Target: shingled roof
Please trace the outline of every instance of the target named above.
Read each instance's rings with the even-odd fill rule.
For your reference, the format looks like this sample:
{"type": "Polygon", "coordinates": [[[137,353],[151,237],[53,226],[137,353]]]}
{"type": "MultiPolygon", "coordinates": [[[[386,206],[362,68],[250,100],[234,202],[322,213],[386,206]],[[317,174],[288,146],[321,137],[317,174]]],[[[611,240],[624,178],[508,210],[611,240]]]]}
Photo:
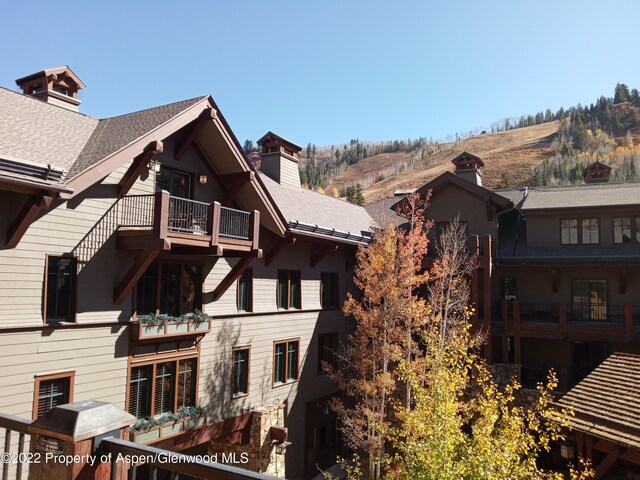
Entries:
{"type": "Polygon", "coordinates": [[[123,115],[100,120],[98,124],[82,151],[69,170],[67,178],[71,178],[102,159],[122,148],[141,136],[166,122],[184,110],[208,97],[203,96],[123,115]]]}
{"type": "Polygon", "coordinates": [[[614,353],[590,374],[560,399],[557,403],[562,407],[573,407],[575,415],[568,422],[573,429],[626,446],[640,449],[640,355],[625,353],[614,353]]]}
{"type": "MultiPolygon", "coordinates": [[[[590,184],[567,186],[537,187],[530,187],[522,208],[524,212],[535,210],[540,210],[564,208],[614,206],[623,206],[640,205],[640,184],[636,183],[619,184],[613,183],[602,183],[600,184],[590,184]]],[[[500,195],[505,195],[505,191],[501,191],[500,195]]]]}
{"type": "MultiPolygon", "coordinates": [[[[204,96],[177,102],[128,114],[99,120],[70,110],[46,103],[26,95],[0,87],[0,159],[18,165],[23,163],[25,172],[38,166],[64,172],[56,180],[65,182],[126,146],[141,136],[150,132],[192,106],[208,97],[204,96]]],[[[16,176],[14,172],[0,168],[2,176],[16,176]]],[[[42,183],[42,179],[37,174],[33,180],[42,183]]],[[[29,178],[28,174],[22,176],[24,181],[29,178]]]]}
{"type": "Polygon", "coordinates": [[[305,189],[295,189],[283,186],[260,171],[259,177],[289,225],[290,229],[334,238],[357,243],[369,243],[371,227],[376,224],[364,208],[320,193],[305,189]],[[349,232],[349,236],[343,235],[349,232]]]}

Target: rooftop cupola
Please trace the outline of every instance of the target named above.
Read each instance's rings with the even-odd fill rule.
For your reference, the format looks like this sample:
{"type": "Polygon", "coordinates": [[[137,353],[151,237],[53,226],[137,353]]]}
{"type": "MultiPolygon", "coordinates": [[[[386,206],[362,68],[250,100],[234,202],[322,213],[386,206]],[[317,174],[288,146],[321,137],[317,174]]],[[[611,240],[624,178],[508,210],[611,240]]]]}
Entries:
{"type": "Polygon", "coordinates": [[[282,185],[292,188],[301,189],[300,175],[298,166],[299,162],[299,153],[302,148],[283,138],[271,132],[269,132],[256,142],[260,147],[261,165],[260,170],[265,174],[282,185]]]}
{"type": "Polygon", "coordinates": [[[453,159],[452,162],[455,166],[455,174],[474,184],[481,186],[482,184],[481,178],[482,174],[481,168],[486,164],[478,157],[465,151],[453,159]]]}
{"type": "Polygon", "coordinates": [[[42,101],[74,111],[78,111],[78,107],[81,102],[77,97],[78,91],[86,87],[85,85],[73,71],[67,66],[46,69],[23,77],[16,80],[16,84],[21,88],[24,94],[34,97],[42,101]]]}
{"type": "Polygon", "coordinates": [[[583,176],[585,183],[605,183],[609,181],[610,174],[612,169],[609,165],[597,161],[586,167],[583,171],[583,176]]]}

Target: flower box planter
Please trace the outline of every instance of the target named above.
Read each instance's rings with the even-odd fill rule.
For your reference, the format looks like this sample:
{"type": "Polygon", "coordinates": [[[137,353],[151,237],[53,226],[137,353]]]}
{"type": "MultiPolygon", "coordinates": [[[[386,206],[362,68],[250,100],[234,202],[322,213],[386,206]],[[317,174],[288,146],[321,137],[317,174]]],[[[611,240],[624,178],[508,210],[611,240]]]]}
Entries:
{"type": "Polygon", "coordinates": [[[199,415],[170,421],[164,424],[155,426],[149,429],[140,431],[130,431],[130,440],[136,443],[143,444],[152,443],[181,434],[188,430],[199,427],[206,424],[206,414],[199,415]]]}
{"type": "Polygon", "coordinates": [[[194,320],[184,320],[180,321],[169,321],[159,324],[148,324],[136,322],[132,322],[132,338],[140,340],[154,339],[172,337],[183,337],[195,335],[203,335],[209,332],[211,328],[211,320],[200,321],[194,320]]]}

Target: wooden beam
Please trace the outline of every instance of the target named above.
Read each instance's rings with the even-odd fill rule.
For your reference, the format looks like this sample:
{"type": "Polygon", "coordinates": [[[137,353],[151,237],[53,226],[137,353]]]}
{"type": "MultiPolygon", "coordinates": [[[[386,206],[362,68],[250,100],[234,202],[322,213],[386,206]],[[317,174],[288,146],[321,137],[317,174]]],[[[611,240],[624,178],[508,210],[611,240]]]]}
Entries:
{"type": "Polygon", "coordinates": [[[174,158],[178,161],[182,158],[188,149],[195,140],[200,132],[207,122],[215,118],[215,114],[211,108],[208,108],[203,111],[198,120],[196,124],[187,137],[182,141],[176,144],[174,158]]]}
{"type": "Polygon", "coordinates": [[[155,154],[159,154],[163,152],[163,143],[160,141],[151,141],[144,150],[143,153],[135,157],[132,163],[127,171],[121,179],[118,185],[118,198],[125,196],[146,167],[155,154]]]}
{"type": "Polygon", "coordinates": [[[258,257],[258,253],[252,253],[240,258],[236,264],[215,289],[213,293],[213,301],[218,301],[221,297],[228,289],[235,280],[241,276],[244,271],[258,257]]]}
{"type": "Polygon", "coordinates": [[[260,225],[260,213],[258,210],[254,210],[250,216],[249,233],[249,238],[252,242],[252,250],[259,250],[260,225]]]}
{"type": "Polygon", "coordinates": [[[603,477],[617,461],[620,455],[616,453],[608,453],[606,457],[596,466],[595,471],[595,479],[599,479],[603,477]]]}
{"type": "Polygon", "coordinates": [[[222,184],[229,185],[234,184],[238,182],[242,182],[253,181],[255,178],[255,171],[243,171],[234,173],[219,175],[219,179],[222,184]]]}
{"type": "Polygon", "coordinates": [[[171,252],[178,255],[199,255],[212,256],[219,257],[223,255],[224,251],[222,247],[217,245],[205,248],[199,247],[173,246],[171,252]]]}
{"type": "Polygon", "coordinates": [[[347,253],[347,255],[345,259],[345,272],[349,271],[350,270],[355,266],[357,259],[357,251],[352,251],[347,253]]]}
{"type": "Polygon", "coordinates": [[[155,259],[161,251],[161,248],[154,248],[143,251],[135,260],[133,265],[122,280],[116,287],[114,290],[114,304],[118,305],[121,304],[125,297],[130,293],[134,286],[149,266],[155,259]]]}
{"type": "Polygon", "coordinates": [[[493,219],[493,211],[490,196],[486,195],[484,199],[485,203],[486,213],[487,217],[487,221],[492,221],[493,219]]]}
{"type": "Polygon", "coordinates": [[[277,242],[265,256],[264,262],[265,266],[270,266],[285,246],[292,246],[297,240],[293,237],[281,237],[277,242]]]}
{"type": "Polygon", "coordinates": [[[38,195],[30,196],[26,203],[8,230],[6,241],[6,248],[15,248],[28,229],[31,224],[37,217],[41,210],[48,209],[54,197],[43,193],[38,195]]]}
{"type": "MultiPolygon", "coordinates": [[[[255,176],[255,172],[241,172],[251,174],[250,178],[242,178],[237,180],[232,183],[226,191],[220,203],[224,206],[230,206],[237,196],[242,187],[246,184],[253,180],[255,176]]],[[[229,175],[235,175],[234,173],[229,175]]]]}
{"type": "Polygon", "coordinates": [[[326,256],[337,251],[338,247],[337,245],[326,245],[321,249],[311,256],[310,263],[310,267],[313,268],[317,266],[326,256]]]}

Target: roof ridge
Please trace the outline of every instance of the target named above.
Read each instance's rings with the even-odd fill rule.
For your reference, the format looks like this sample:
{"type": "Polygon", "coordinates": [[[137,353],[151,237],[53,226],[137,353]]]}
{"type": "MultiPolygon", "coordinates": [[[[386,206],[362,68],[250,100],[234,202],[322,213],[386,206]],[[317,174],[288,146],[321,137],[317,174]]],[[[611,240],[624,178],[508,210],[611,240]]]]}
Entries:
{"type": "Polygon", "coordinates": [[[208,98],[208,94],[203,96],[194,97],[173,102],[155,106],[131,112],[110,117],[106,117],[99,120],[100,122],[127,117],[156,109],[170,106],[175,105],[181,103],[185,103],[197,100],[198,101],[208,98]]]}

